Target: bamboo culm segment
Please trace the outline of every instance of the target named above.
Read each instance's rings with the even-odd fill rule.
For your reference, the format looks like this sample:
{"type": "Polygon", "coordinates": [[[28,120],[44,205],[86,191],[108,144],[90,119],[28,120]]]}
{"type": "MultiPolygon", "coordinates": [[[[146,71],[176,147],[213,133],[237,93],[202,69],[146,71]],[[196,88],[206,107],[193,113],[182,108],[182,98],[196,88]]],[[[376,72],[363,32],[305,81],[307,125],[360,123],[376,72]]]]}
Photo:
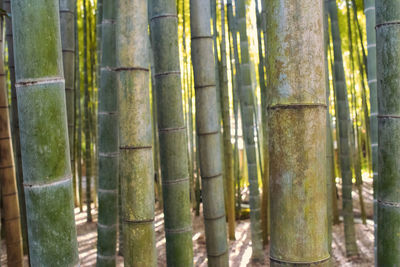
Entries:
{"type": "Polygon", "coordinates": [[[376,39],[378,94],[378,162],[377,210],[378,214],[377,223],[377,266],[398,266],[400,263],[400,236],[399,232],[400,226],[400,173],[398,160],[400,156],[400,89],[399,85],[400,69],[400,2],[392,0],[376,0],[376,39]]]}
{"type": "Polygon", "coordinates": [[[241,58],[240,67],[241,83],[239,87],[240,113],[241,112],[243,134],[246,152],[250,192],[250,216],[251,228],[252,248],[253,252],[252,257],[254,260],[263,261],[264,259],[260,210],[260,197],[258,179],[257,161],[254,131],[255,127],[254,99],[251,74],[250,61],[246,25],[246,5],[244,0],[236,1],[237,6],[238,26],[240,37],[240,46],[241,58]]]}
{"type": "Polygon", "coordinates": [[[59,0],[61,41],[62,45],[62,49],[63,67],[65,82],[65,89],[67,113],[67,117],[69,140],[71,167],[74,163],[74,150],[73,152],[74,144],[74,108],[75,94],[74,89],[75,77],[75,31],[74,27],[75,13],[75,7],[76,1],[72,0],[59,0]]]}
{"type": "Polygon", "coordinates": [[[119,132],[120,160],[119,165],[121,185],[123,231],[124,259],[125,266],[156,266],[156,255],[154,225],[154,173],[152,143],[152,131],[149,90],[149,55],[148,18],[147,1],[135,0],[118,0],[116,37],[117,57],[116,69],[119,99],[119,132]]]}
{"type": "Polygon", "coordinates": [[[12,2],[13,29],[20,29],[14,33],[14,43],[19,122],[21,139],[21,149],[24,178],[24,187],[26,200],[29,244],[30,262],[31,266],[76,266],[79,260],[78,256],[76,230],[74,221],[73,198],[67,125],[67,120],[62,61],[59,12],[59,5],[58,0],[17,0],[12,2]]]}
{"type": "Polygon", "coordinates": [[[116,262],[116,249],[118,218],[118,159],[119,155],[118,136],[118,91],[116,80],[116,72],[113,70],[116,65],[115,55],[116,57],[115,22],[116,6],[114,0],[104,0],[103,4],[102,29],[102,34],[101,43],[102,51],[100,87],[99,94],[98,119],[99,125],[99,182],[98,199],[99,203],[98,224],[97,259],[97,266],[115,266],[116,262]]]}
{"type": "MultiPolygon", "coordinates": [[[[8,266],[23,267],[23,245],[21,233],[20,212],[17,189],[15,171],[12,142],[10,128],[9,113],[9,109],[7,93],[6,78],[4,70],[4,60],[3,56],[4,48],[3,32],[4,18],[0,18],[0,101],[0,175],[2,202],[2,215],[4,219],[3,227],[4,227],[7,251],[7,262],[8,266]]],[[[0,0],[0,6],[2,4],[0,0]]]]}
{"type": "Polygon", "coordinates": [[[200,168],[202,180],[202,188],[203,210],[205,223],[206,245],[209,266],[213,266],[224,267],[229,265],[225,217],[224,191],[223,187],[222,170],[222,163],[220,129],[217,105],[217,98],[214,61],[213,48],[213,41],[210,28],[210,0],[203,1],[191,0],[190,3],[191,38],[191,49],[193,64],[194,77],[196,101],[196,122],[198,139],[199,151],[200,168]]]}
{"type": "MultiPolygon", "coordinates": [[[[18,109],[16,92],[15,83],[15,75],[14,52],[13,41],[12,18],[11,16],[6,16],[6,38],[8,53],[8,66],[10,75],[11,91],[11,115],[12,119],[11,124],[12,139],[13,139],[14,156],[15,172],[17,184],[19,205],[20,207],[20,212],[24,254],[28,254],[28,244],[27,229],[26,212],[25,199],[23,187],[23,180],[22,165],[20,143],[19,125],[18,116],[18,109]]],[[[3,8],[6,12],[11,13],[11,5],[10,0],[3,0],[3,8]]]]}
{"type": "Polygon", "coordinates": [[[154,59],[154,75],[156,91],[158,128],[159,132],[162,185],[165,227],[167,266],[193,266],[193,256],[192,233],[190,193],[190,183],[188,169],[188,160],[186,127],[183,114],[178,43],[178,22],[176,0],[151,0],[150,25],[154,59]]]}
{"type": "Polygon", "coordinates": [[[270,154],[270,193],[271,213],[271,227],[270,252],[271,266],[329,266],[327,215],[327,189],[325,164],[326,134],[326,117],[323,24],[322,1],[306,0],[296,3],[290,0],[276,0],[267,5],[267,19],[268,23],[267,38],[267,67],[269,89],[268,94],[268,99],[270,154]],[[312,59],[304,62],[304,58],[312,59]]]}
{"type": "Polygon", "coordinates": [[[221,111],[223,126],[223,137],[224,159],[224,176],[226,192],[225,202],[228,220],[228,234],[230,240],[235,240],[235,191],[234,184],[233,161],[233,152],[231,140],[231,124],[229,102],[228,73],[227,64],[226,45],[225,22],[225,8],[224,1],[220,0],[221,20],[221,40],[220,49],[221,53],[220,74],[220,93],[221,111]]]}
{"type": "Polygon", "coordinates": [[[336,0],[329,0],[329,13],[331,21],[331,29],[334,54],[334,68],[335,90],[337,105],[337,113],[339,133],[339,154],[340,166],[343,184],[342,188],[343,204],[344,229],[345,234],[346,254],[349,256],[358,254],[355,234],[354,219],[352,197],[352,175],[350,163],[350,147],[349,143],[350,127],[350,120],[349,107],[343,62],[341,45],[341,41],[338,20],[338,12],[336,2],[336,0]]]}

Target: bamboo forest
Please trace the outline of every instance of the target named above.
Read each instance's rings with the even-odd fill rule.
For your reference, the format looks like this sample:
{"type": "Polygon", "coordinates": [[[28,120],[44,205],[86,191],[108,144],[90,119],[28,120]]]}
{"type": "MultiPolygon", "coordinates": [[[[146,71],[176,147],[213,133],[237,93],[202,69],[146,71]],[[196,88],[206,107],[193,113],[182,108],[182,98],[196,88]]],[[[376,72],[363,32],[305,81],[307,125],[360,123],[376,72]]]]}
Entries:
{"type": "Polygon", "coordinates": [[[0,266],[60,267],[77,266],[182,267],[343,266],[400,267],[400,0],[0,0],[0,266]]]}

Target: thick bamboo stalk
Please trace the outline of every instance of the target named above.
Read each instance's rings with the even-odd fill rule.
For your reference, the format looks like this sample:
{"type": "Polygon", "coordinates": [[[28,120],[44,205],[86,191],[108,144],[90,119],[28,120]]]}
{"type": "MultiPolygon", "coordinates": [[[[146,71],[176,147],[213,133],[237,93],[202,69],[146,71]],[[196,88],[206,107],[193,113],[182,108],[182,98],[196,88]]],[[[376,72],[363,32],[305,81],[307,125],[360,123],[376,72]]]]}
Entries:
{"type": "Polygon", "coordinates": [[[236,1],[238,24],[238,31],[240,35],[240,51],[241,58],[240,67],[241,83],[239,86],[239,93],[240,109],[242,121],[242,128],[247,160],[247,164],[250,193],[250,215],[251,227],[252,249],[252,256],[253,260],[262,261],[264,260],[263,244],[260,214],[260,199],[258,179],[256,148],[254,137],[254,132],[256,127],[256,116],[254,112],[254,98],[250,65],[250,58],[248,46],[246,23],[246,1],[242,0],[236,1]]]}
{"type": "Polygon", "coordinates": [[[210,25],[211,12],[209,0],[202,1],[192,0],[190,2],[191,40],[191,48],[193,64],[196,101],[196,121],[201,175],[202,177],[202,189],[203,209],[205,225],[206,241],[207,253],[209,266],[216,266],[220,267],[229,266],[225,216],[224,191],[222,173],[222,163],[220,129],[217,100],[214,57],[213,52],[213,39],[211,34],[210,25]]]}
{"type": "Polygon", "coordinates": [[[267,19],[268,23],[267,38],[267,67],[269,89],[268,94],[268,108],[270,123],[270,191],[271,211],[271,244],[270,252],[271,266],[329,266],[330,258],[328,246],[326,160],[326,105],[324,59],[323,12],[323,1],[306,0],[295,2],[291,0],[276,0],[267,5],[267,19]]]}
{"type": "Polygon", "coordinates": [[[224,178],[226,194],[225,202],[228,221],[228,235],[230,240],[235,240],[235,208],[234,187],[233,164],[233,154],[231,140],[231,125],[230,114],[229,93],[227,71],[226,37],[225,30],[225,8],[224,1],[220,0],[221,20],[221,41],[220,45],[221,57],[220,68],[221,66],[220,75],[220,93],[221,111],[223,127],[223,138],[224,160],[224,178]]]}
{"type": "Polygon", "coordinates": [[[59,11],[59,5],[58,0],[16,0],[11,2],[12,8],[13,28],[19,30],[14,32],[14,43],[18,108],[23,166],[25,195],[26,199],[28,228],[30,261],[32,266],[64,266],[77,265],[79,260],[77,246],[76,230],[74,220],[72,182],[68,136],[64,80],[63,76],[59,11]]]}
{"type": "Polygon", "coordinates": [[[115,29],[115,21],[116,5],[114,0],[104,0],[103,4],[102,29],[101,45],[102,49],[102,53],[100,86],[99,95],[98,120],[99,122],[99,180],[98,199],[99,203],[98,222],[97,266],[115,266],[116,262],[116,244],[118,220],[118,158],[119,154],[118,137],[118,94],[116,80],[116,74],[114,70],[116,63],[115,56],[116,52],[115,29]]]}
{"type": "Polygon", "coordinates": [[[338,14],[336,0],[329,0],[329,12],[331,20],[331,27],[334,55],[334,70],[336,100],[338,105],[337,112],[339,135],[340,169],[341,167],[342,183],[343,209],[344,224],[345,234],[346,254],[350,256],[357,254],[357,247],[355,235],[354,219],[352,197],[352,176],[350,164],[350,157],[351,149],[349,144],[350,126],[350,122],[349,105],[347,95],[347,91],[343,64],[340,33],[338,22],[338,14]]]}
{"type": "Polygon", "coordinates": [[[21,232],[20,213],[16,181],[14,159],[13,154],[11,134],[10,130],[9,109],[7,93],[6,78],[4,70],[4,60],[3,56],[4,48],[3,32],[4,22],[3,16],[0,20],[0,173],[2,204],[2,213],[4,220],[3,226],[5,231],[5,235],[7,251],[7,262],[8,266],[23,267],[23,245],[21,232]]]}
{"type": "Polygon", "coordinates": [[[122,212],[124,244],[124,260],[125,266],[156,266],[156,255],[154,225],[154,171],[152,145],[152,134],[149,81],[149,55],[148,18],[147,1],[133,0],[118,0],[116,37],[117,61],[116,67],[119,99],[119,126],[120,160],[119,166],[120,174],[123,212],[122,212]]]}
{"type": "MultiPolygon", "coordinates": [[[[10,75],[11,93],[11,115],[12,119],[11,124],[12,140],[13,138],[14,157],[15,171],[17,184],[19,205],[20,207],[20,213],[23,243],[24,254],[29,254],[28,247],[27,224],[25,198],[23,187],[23,176],[21,155],[20,142],[19,126],[18,115],[18,108],[15,84],[15,73],[14,54],[13,39],[12,16],[5,16],[6,26],[6,38],[8,53],[8,66],[10,75]]],[[[10,0],[3,0],[3,7],[6,12],[11,13],[11,5],[10,0]]]]}
{"type": "Polygon", "coordinates": [[[176,0],[150,0],[151,7],[150,24],[155,70],[154,74],[156,90],[158,118],[158,124],[160,147],[161,169],[163,179],[162,183],[163,193],[167,264],[171,266],[193,266],[192,228],[190,208],[190,182],[188,170],[188,158],[186,128],[182,105],[182,95],[179,60],[178,39],[178,22],[176,0]]]}
{"type": "Polygon", "coordinates": [[[376,38],[378,103],[378,165],[377,216],[377,266],[400,266],[400,237],[399,233],[400,225],[400,171],[399,167],[400,149],[400,89],[399,85],[400,69],[400,2],[393,0],[376,0],[376,38]]]}

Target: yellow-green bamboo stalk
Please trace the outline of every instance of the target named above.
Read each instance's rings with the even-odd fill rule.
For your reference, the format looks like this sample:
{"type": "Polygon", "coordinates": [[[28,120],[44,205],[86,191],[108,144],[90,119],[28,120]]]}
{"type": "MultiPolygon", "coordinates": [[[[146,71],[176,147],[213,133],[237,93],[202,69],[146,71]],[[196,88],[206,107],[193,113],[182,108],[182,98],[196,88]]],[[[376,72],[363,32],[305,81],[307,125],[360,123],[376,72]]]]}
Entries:
{"type": "Polygon", "coordinates": [[[214,58],[213,51],[213,40],[210,28],[211,13],[209,0],[200,1],[196,0],[190,0],[191,41],[191,48],[193,64],[194,78],[196,101],[196,122],[198,139],[199,157],[202,182],[202,190],[203,210],[205,223],[206,245],[209,266],[223,267],[229,265],[228,258],[228,252],[225,217],[224,191],[222,173],[222,163],[220,129],[217,99],[214,58]]]}
{"type": "Polygon", "coordinates": [[[268,107],[270,132],[269,136],[270,146],[270,181],[271,227],[270,252],[271,266],[329,266],[330,258],[328,247],[326,163],[326,105],[324,61],[323,8],[322,0],[304,0],[300,2],[289,0],[275,0],[267,5],[267,19],[268,23],[267,38],[268,107]]]}
{"type": "Polygon", "coordinates": [[[27,212],[30,261],[31,266],[75,266],[79,263],[73,205],[72,179],[70,163],[65,95],[65,88],[63,75],[59,11],[59,5],[58,0],[12,0],[13,29],[19,29],[14,32],[15,69],[21,144],[21,149],[24,177],[24,187],[27,212]]]}
{"type": "Polygon", "coordinates": [[[124,266],[156,266],[156,255],[154,225],[154,171],[152,145],[152,132],[149,81],[149,55],[148,18],[147,1],[137,0],[119,0],[117,11],[116,44],[117,49],[116,64],[119,104],[119,131],[120,161],[119,166],[121,187],[123,232],[124,258],[124,266]]]}

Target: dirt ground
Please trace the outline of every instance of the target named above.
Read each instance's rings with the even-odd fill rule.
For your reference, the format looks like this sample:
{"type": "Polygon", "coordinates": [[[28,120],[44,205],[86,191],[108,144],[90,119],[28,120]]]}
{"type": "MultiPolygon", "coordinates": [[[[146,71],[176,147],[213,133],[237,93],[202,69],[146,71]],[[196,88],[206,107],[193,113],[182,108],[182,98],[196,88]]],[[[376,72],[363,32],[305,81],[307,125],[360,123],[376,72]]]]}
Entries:
{"type": "MultiPolygon", "coordinates": [[[[359,250],[359,257],[346,258],[345,251],[343,228],[343,223],[333,226],[333,243],[332,243],[334,266],[373,266],[373,232],[372,209],[372,190],[371,179],[366,179],[369,180],[364,183],[363,192],[368,217],[367,224],[363,225],[360,219],[359,197],[357,191],[353,190],[354,207],[356,228],[357,242],[359,250]]],[[[75,209],[81,266],[95,266],[96,260],[97,220],[97,211],[93,210],[94,223],[86,223],[86,212],[79,213],[79,209],[75,209]]],[[[251,261],[252,248],[251,250],[250,226],[249,220],[237,221],[236,230],[236,240],[229,242],[230,251],[229,255],[230,261],[230,266],[236,267],[249,266],[270,266],[267,259],[264,264],[253,264],[251,261]]],[[[194,260],[195,266],[203,267],[207,266],[206,249],[205,245],[204,226],[202,218],[193,216],[193,234],[194,260]]],[[[155,230],[156,228],[156,242],[158,257],[158,266],[166,266],[165,243],[163,225],[163,214],[159,210],[156,215],[155,230]]],[[[2,240],[1,261],[1,265],[6,266],[5,244],[2,240]]],[[[123,266],[123,258],[118,255],[118,262],[117,266],[123,266]]],[[[265,247],[265,258],[268,259],[269,255],[269,247],[265,247]]],[[[339,200],[338,207],[342,206],[339,200]]],[[[338,187],[340,193],[340,183],[338,187]]]]}

